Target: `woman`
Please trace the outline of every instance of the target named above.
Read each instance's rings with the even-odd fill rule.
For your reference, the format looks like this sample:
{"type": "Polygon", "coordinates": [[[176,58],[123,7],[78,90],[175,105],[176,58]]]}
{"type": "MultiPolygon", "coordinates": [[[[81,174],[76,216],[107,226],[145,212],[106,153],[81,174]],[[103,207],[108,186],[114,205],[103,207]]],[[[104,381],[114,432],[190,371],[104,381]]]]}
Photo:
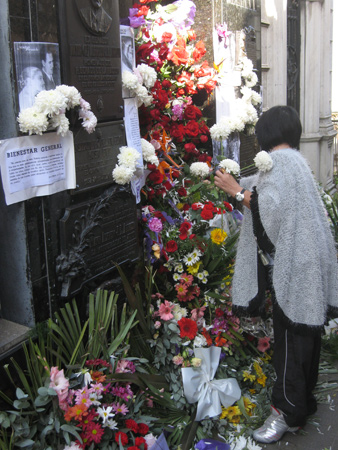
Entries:
{"type": "Polygon", "coordinates": [[[34,100],[36,95],[41,91],[45,89],[45,86],[42,71],[38,68],[33,66],[29,66],[22,70],[20,77],[20,84],[22,89],[19,94],[19,103],[20,111],[33,106],[34,100]]]}
{"type": "Polygon", "coordinates": [[[265,165],[264,170],[252,176],[242,179],[240,184],[229,174],[216,171],[215,185],[244,204],[244,216],[238,245],[232,291],[234,309],[239,313],[255,316],[264,311],[265,289],[271,289],[273,301],[274,347],[274,365],[277,378],[273,388],[271,414],[261,428],[254,431],[253,436],[258,442],[267,443],[276,442],[288,431],[295,431],[305,425],[307,416],[316,412],[316,401],[312,393],[317,381],[322,328],[326,320],[329,308],[338,308],[338,276],[335,244],[315,180],[306,161],[297,150],[302,132],[302,128],[297,112],[289,106],[276,106],[263,113],[256,125],[256,135],[261,148],[270,152],[270,165],[265,165]]]}

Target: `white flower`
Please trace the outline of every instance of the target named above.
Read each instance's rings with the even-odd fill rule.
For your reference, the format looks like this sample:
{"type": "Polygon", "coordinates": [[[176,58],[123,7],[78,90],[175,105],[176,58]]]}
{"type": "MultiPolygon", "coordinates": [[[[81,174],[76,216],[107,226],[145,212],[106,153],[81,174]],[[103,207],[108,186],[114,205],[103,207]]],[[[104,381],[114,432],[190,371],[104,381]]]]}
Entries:
{"type": "Polygon", "coordinates": [[[67,100],[65,96],[60,92],[55,89],[53,90],[47,90],[49,91],[44,90],[38,93],[35,98],[34,105],[43,113],[50,116],[55,114],[59,114],[60,110],[66,109],[67,105],[67,100]]]}
{"type": "Polygon", "coordinates": [[[241,89],[242,97],[244,101],[249,102],[254,105],[257,105],[261,103],[262,101],[260,94],[246,86],[243,86],[241,89]]]}
{"type": "Polygon", "coordinates": [[[254,162],[256,166],[260,171],[265,172],[269,171],[272,169],[273,165],[273,161],[270,155],[265,151],[261,151],[254,157],[254,162]]]}
{"type": "Polygon", "coordinates": [[[149,95],[147,89],[143,86],[140,84],[139,83],[137,87],[134,91],[135,95],[136,93],[138,107],[139,107],[143,104],[146,106],[150,106],[151,102],[152,104],[153,99],[152,95],[149,95]]]}
{"type": "Polygon", "coordinates": [[[74,442],[72,443],[71,444],[64,447],[64,450],[81,450],[81,446],[80,448],[77,443],[74,442]]]}
{"type": "Polygon", "coordinates": [[[112,173],[113,178],[116,183],[122,185],[126,184],[130,182],[133,176],[134,172],[133,170],[127,167],[123,166],[116,165],[116,166],[112,173]]]}
{"type": "Polygon", "coordinates": [[[85,110],[89,110],[91,109],[91,105],[81,97],[80,101],[80,105],[81,109],[85,110]]]}
{"type": "Polygon", "coordinates": [[[194,347],[202,347],[207,345],[207,343],[206,339],[203,335],[197,334],[194,340],[194,347]]]}
{"type": "Polygon", "coordinates": [[[179,281],[180,277],[180,275],[178,273],[174,273],[173,277],[174,281],[179,281]]]}
{"type": "Polygon", "coordinates": [[[35,134],[42,135],[43,132],[47,130],[48,124],[48,119],[46,115],[38,110],[34,105],[33,107],[25,109],[19,113],[17,120],[19,124],[20,131],[25,133],[29,133],[29,135],[35,134]]]}
{"type": "Polygon", "coordinates": [[[120,148],[120,152],[117,157],[118,159],[119,165],[122,165],[133,170],[133,172],[136,168],[138,160],[140,156],[140,154],[136,149],[132,147],[123,146],[121,147],[120,148]]]}
{"type": "Polygon", "coordinates": [[[150,433],[146,435],[145,434],[144,438],[146,442],[149,449],[151,448],[151,446],[155,444],[157,440],[155,436],[151,433],[150,433]]]}
{"type": "Polygon", "coordinates": [[[65,114],[59,114],[51,117],[51,127],[56,128],[57,134],[61,134],[59,135],[63,136],[66,134],[69,129],[69,121],[65,114]]]}
{"type": "Polygon", "coordinates": [[[204,162],[193,162],[190,167],[190,171],[193,176],[199,176],[203,178],[209,175],[210,170],[208,164],[204,162]]]}
{"type": "Polygon", "coordinates": [[[227,173],[237,176],[240,174],[240,167],[238,163],[230,159],[224,159],[220,162],[219,167],[224,169],[227,173]]]}
{"type": "Polygon", "coordinates": [[[109,419],[104,423],[103,422],[103,426],[106,428],[111,428],[109,429],[114,430],[118,429],[118,424],[115,420],[109,419]]]}
{"type": "Polygon", "coordinates": [[[95,115],[92,111],[83,109],[80,109],[79,114],[79,118],[81,118],[83,122],[82,121],[82,126],[89,134],[93,132],[94,131],[97,124],[97,119],[95,115]]]}
{"type": "Polygon", "coordinates": [[[247,441],[245,437],[243,436],[238,436],[231,444],[231,450],[245,450],[247,445],[247,441]]]}
{"type": "Polygon", "coordinates": [[[140,74],[143,83],[145,87],[149,89],[153,87],[157,79],[157,74],[154,68],[146,64],[139,64],[135,70],[136,75],[140,74]]]}
{"type": "Polygon", "coordinates": [[[253,65],[252,61],[248,58],[246,57],[244,57],[240,59],[239,64],[241,67],[241,75],[244,79],[245,78],[251,74],[253,70],[253,65]]]}
{"type": "Polygon", "coordinates": [[[210,128],[210,134],[212,139],[215,140],[220,140],[227,139],[231,132],[233,131],[230,125],[230,123],[229,118],[223,116],[218,123],[217,123],[210,128]]]}
{"type": "Polygon", "coordinates": [[[155,149],[153,145],[145,139],[141,137],[141,142],[143,158],[146,162],[148,162],[157,166],[159,165],[159,161],[157,156],[156,155],[155,149]]]}
{"type": "Polygon", "coordinates": [[[246,77],[245,81],[245,85],[250,88],[255,86],[257,84],[258,80],[258,78],[255,72],[251,72],[249,76],[246,77]]]}
{"type": "Polygon", "coordinates": [[[129,71],[123,71],[122,76],[122,83],[124,88],[129,89],[135,91],[139,84],[140,84],[137,76],[133,73],[129,71]]]}
{"type": "Polygon", "coordinates": [[[248,436],[247,443],[247,449],[250,450],[262,450],[262,447],[255,442],[249,437],[248,436]]]}
{"type": "Polygon", "coordinates": [[[186,317],[188,313],[186,308],[183,308],[176,304],[175,305],[172,311],[172,312],[174,316],[174,319],[177,321],[183,318],[184,317],[186,317]]]}
{"type": "Polygon", "coordinates": [[[183,258],[184,263],[188,266],[192,266],[200,259],[192,252],[188,254],[183,258]]]}
{"type": "Polygon", "coordinates": [[[103,424],[104,423],[109,419],[113,418],[115,415],[116,414],[112,413],[112,406],[109,406],[105,407],[99,407],[97,408],[97,412],[102,420],[103,420],[103,424]]]}
{"type": "Polygon", "coordinates": [[[56,87],[56,90],[60,92],[66,97],[67,105],[67,109],[73,108],[80,105],[81,95],[77,89],[73,86],[64,85],[60,85],[56,87]]]}

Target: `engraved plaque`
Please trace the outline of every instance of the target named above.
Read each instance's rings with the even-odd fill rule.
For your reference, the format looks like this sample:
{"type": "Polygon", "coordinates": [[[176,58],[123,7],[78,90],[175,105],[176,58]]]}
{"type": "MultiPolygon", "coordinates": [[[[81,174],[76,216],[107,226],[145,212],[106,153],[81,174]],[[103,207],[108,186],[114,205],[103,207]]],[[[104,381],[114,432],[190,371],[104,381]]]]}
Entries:
{"type": "Polygon", "coordinates": [[[75,86],[86,100],[90,103],[93,111],[99,121],[115,120],[123,118],[120,58],[119,29],[119,15],[118,0],[59,0],[59,11],[61,51],[61,66],[63,78],[63,83],[75,86]]]}
{"type": "Polygon", "coordinates": [[[105,184],[113,183],[112,172],[117,162],[117,156],[119,152],[119,147],[125,145],[125,137],[123,121],[102,123],[97,125],[95,132],[89,135],[82,127],[75,135],[74,139],[75,143],[76,177],[77,187],[75,193],[105,184]]]}
{"type": "Polygon", "coordinates": [[[67,297],[79,291],[84,284],[115,269],[113,262],[120,264],[137,260],[139,255],[137,229],[137,212],[135,199],[131,193],[120,187],[115,186],[106,190],[101,196],[79,204],[66,207],[64,216],[60,221],[60,238],[61,254],[57,259],[57,271],[59,280],[62,284],[62,296],[67,297]]]}

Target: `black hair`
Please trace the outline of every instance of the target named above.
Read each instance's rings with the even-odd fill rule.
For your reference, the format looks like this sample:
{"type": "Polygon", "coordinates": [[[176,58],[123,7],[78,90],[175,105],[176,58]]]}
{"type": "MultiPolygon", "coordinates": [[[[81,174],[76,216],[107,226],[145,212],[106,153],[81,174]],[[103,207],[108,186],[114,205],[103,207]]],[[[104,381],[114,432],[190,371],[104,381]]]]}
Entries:
{"type": "Polygon", "coordinates": [[[302,126],[297,111],[290,106],[274,106],[262,114],[262,115],[257,122],[255,129],[258,142],[262,150],[268,151],[277,146],[284,143],[288,144],[292,148],[298,149],[302,130],[302,126]]]}

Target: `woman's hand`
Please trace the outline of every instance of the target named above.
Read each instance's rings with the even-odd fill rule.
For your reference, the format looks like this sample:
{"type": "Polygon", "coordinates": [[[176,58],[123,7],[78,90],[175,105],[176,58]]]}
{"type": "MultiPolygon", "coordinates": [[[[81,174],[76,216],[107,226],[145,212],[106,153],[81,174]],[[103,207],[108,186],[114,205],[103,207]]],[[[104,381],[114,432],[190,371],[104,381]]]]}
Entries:
{"type": "Polygon", "coordinates": [[[223,173],[222,169],[216,171],[214,179],[215,186],[222,190],[229,195],[233,197],[235,197],[236,193],[241,191],[242,189],[241,187],[236,180],[231,174],[224,172],[223,173]]]}

